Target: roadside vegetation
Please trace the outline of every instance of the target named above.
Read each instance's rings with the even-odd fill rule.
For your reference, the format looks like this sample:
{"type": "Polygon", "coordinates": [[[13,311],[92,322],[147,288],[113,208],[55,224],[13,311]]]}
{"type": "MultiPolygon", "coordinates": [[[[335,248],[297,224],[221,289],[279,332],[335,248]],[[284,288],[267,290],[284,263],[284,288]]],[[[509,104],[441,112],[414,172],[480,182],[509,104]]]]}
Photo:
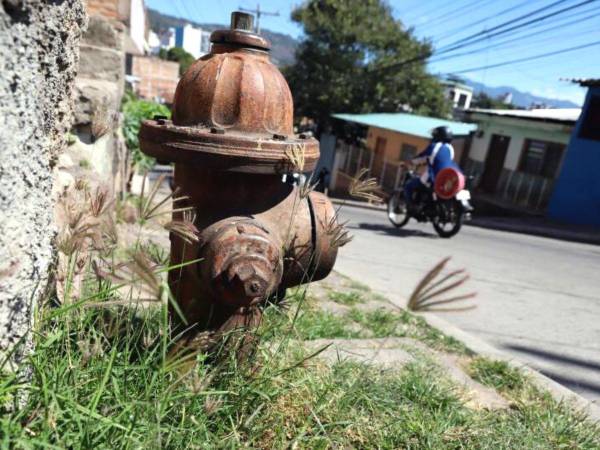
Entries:
{"type": "Polygon", "coordinates": [[[157,115],[170,118],[171,112],[169,108],[165,105],[150,101],[139,99],[131,92],[126,92],[122,105],[123,117],[123,124],[122,129],[127,147],[130,152],[130,172],[144,173],[151,169],[156,163],[155,159],[141,152],[139,144],[138,136],[142,121],[146,119],[151,119],[157,115]]]}
{"type": "MultiPolygon", "coordinates": [[[[396,370],[344,361],[329,366],[298,344],[298,337],[349,336],[342,327],[323,326],[331,317],[313,315],[322,326],[302,320],[307,297],[298,291],[288,298],[286,310],[271,305],[260,329],[261,343],[252,362],[242,366],[229,356],[209,365],[204,354],[196,354],[191,362],[170,357],[165,303],[153,308],[119,307],[86,307],[87,302],[108,303],[115,298],[113,288],[103,284],[88,287],[85,301],[53,308],[41,308],[39,326],[35,329],[36,351],[30,356],[31,380],[4,373],[0,383],[0,398],[4,403],[0,421],[0,440],[4,448],[252,448],[507,448],[563,448],[594,449],[600,445],[598,428],[535,389],[525,377],[502,365],[475,357],[470,369],[484,383],[500,389],[511,401],[511,409],[500,411],[473,410],[464,405],[459,389],[425,359],[396,370]],[[25,399],[19,408],[18,398],[25,399]]],[[[365,322],[367,329],[378,329],[377,320],[365,322]]],[[[413,325],[420,328],[424,324],[415,319],[413,325]]]]}
{"type": "MultiPolygon", "coordinates": [[[[57,288],[38,306],[31,334],[34,346],[19,372],[9,370],[8,360],[0,362],[0,445],[4,448],[111,448],[153,449],[260,448],[327,449],[331,448],[524,449],[570,448],[593,449],[600,448],[600,428],[538,389],[527,378],[507,365],[475,356],[459,342],[430,327],[420,316],[394,306],[365,286],[336,274],[312,287],[290,290],[281,303],[265,305],[263,319],[256,333],[258,343],[251,358],[240,362],[226,345],[207,354],[205,342],[199,340],[190,351],[176,351],[176,336],[170,336],[168,309],[174,303],[166,281],[167,272],[181,267],[168,267],[168,248],[154,235],[171,231],[190,241],[198,238],[192,218],[172,222],[169,217],[173,194],[159,195],[160,180],[142,196],[129,195],[114,205],[100,189],[92,190],[82,179],[60,201],[68,226],[58,234],[57,288]],[[410,362],[390,368],[343,358],[333,362],[321,358],[330,344],[312,348],[306,342],[320,339],[372,340],[405,339],[418,345],[410,362]],[[475,408],[469,405],[463,388],[453,381],[433,358],[437,354],[454,355],[474,379],[500,393],[511,405],[505,409],[475,408]]],[[[165,112],[132,99],[123,108],[131,113],[128,146],[137,148],[133,136],[141,118],[165,112]]]]}

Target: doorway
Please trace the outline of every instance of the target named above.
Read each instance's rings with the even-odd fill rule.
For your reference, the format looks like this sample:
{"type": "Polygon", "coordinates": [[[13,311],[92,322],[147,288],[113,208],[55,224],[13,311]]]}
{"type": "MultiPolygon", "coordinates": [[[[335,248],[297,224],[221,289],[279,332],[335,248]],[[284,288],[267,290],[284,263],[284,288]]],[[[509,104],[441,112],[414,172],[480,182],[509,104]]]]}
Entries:
{"type": "Polygon", "coordinates": [[[483,174],[482,176],[481,187],[484,191],[491,194],[495,193],[505,160],[510,140],[510,136],[497,135],[492,135],[485,162],[483,174]]]}

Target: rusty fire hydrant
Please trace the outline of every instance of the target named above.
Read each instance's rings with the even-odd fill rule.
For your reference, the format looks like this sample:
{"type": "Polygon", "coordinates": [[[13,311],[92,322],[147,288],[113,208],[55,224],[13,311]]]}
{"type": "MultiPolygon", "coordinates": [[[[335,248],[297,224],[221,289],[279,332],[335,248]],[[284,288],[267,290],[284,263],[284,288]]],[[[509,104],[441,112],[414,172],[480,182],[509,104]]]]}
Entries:
{"type": "MultiPolygon", "coordinates": [[[[194,332],[211,330],[220,331],[255,325],[260,317],[260,306],[264,300],[293,286],[324,278],[334,266],[337,250],[331,235],[336,226],[334,209],[327,197],[282,182],[282,173],[313,170],[319,157],[318,141],[311,137],[293,134],[293,103],[288,85],[276,66],[269,61],[269,41],[251,32],[253,16],[234,11],[230,29],[213,31],[211,52],[197,60],[181,78],[175,93],[172,121],[159,118],[143,122],[140,133],[141,151],[159,159],[175,162],[174,183],[196,211],[195,223],[200,232],[200,243],[190,244],[171,233],[171,264],[176,265],[196,260],[200,261],[170,272],[168,283],[186,321],[182,321],[172,312],[173,322],[194,332]]],[[[174,219],[182,218],[179,213],[174,213],[174,219]]]]}

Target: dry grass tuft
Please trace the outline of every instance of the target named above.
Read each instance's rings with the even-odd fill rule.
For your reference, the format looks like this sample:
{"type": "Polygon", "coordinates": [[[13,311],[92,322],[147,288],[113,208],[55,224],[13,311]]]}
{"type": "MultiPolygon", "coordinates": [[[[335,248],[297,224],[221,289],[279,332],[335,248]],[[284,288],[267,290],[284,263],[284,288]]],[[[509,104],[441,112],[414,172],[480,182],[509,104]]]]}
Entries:
{"type": "Polygon", "coordinates": [[[349,194],[353,197],[358,198],[377,203],[382,203],[384,199],[379,195],[380,191],[379,186],[375,178],[365,178],[369,170],[363,167],[352,181],[349,188],[349,194]]]}
{"type": "Polygon", "coordinates": [[[100,280],[104,280],[119,286],[130,286],[135,288],[140,294],[140,298],[120,300],[113,300],[84,304],[88,307],[101,307],[130,304],[133,299],[136,302],[160,302],[164,300],[164,295],[165,291],[162,278],[158,272],[161,268],[143,251],[135,251],[130,253],[130,261],[116,264],[113,265],[104,260],[94,260],[92,263],[92,268],[96,276],[100,280]]]}
{"type": "Polygon", "coordinates": [[[193,211],[193,207],[191,206],[175,208],[169,208],[167,203],[171,200],[174,206],[177,203],[190,199],[186,196],[178,196],[180,192],[179,188],[176,189],[169,194],[160,199],[156,198],[160,187],[164,182],[166,175],[162,174],[155,182],[153,187],[148,194],[145,194],[144,189],[146,182],[147,175],[144,176],[144,181],[142,184],[142,191],[140,196],[139,209],[139,219],[142,223],[163,215],[178,212],[193,211]]]}
{"type": "Polygon", "coordinates": [[[473,309],[476,305],[460,307],[438,307],[441,305],[447,305],[453,303],[470,299],[476,297],[476,292],[472,292],[467,294],[463,294],[452,297],[441,299],[439,297],[463,285],[470,277],[464,268],[450,272],[436,281],[436,277],[438,277],[449,261],[451,257],[446,257],[439,262],[429,271],[425,275],[417,285],[410,297],[407,306],[410,311],[435,311],[439,312],[454,311],[461,311],[473,309]]]}
{"type": "Polygon", "coordinates": [[[298,172],[303,172],[305,165],[305,146],[302,144],[292,144],[287,147],[285,151],[285,155],[288,160],[294,169],[298,172]]]}
{"type": "Polygon", "coordinates": [[[326,235],[330,241],[330,245],[334,248],[338,248],[342,247],[352,241],[353,237],[349,233],[346,227],[348,221],[338,222],[338,217],[335,215],[323,225],[326,235]]]}
{"type": "Polygon", "coordinates": [[[164,225],[165,229],[173,233],[189,244],[199,241],[199,231],[194,224],[195,220],[195,217],[191,211],[183,211],[183,220],[174,220],[170,221],[164,225]]]}

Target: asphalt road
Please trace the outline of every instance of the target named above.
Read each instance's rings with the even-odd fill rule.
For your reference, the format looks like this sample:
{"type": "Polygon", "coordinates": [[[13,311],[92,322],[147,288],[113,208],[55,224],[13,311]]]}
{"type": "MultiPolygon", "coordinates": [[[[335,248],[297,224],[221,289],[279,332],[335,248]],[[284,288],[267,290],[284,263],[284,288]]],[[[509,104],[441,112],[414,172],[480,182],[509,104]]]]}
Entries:
{"type": "Polygon", "coordinates": [[[397,230],[390,225],[384,212],[344,206],[339,215],[346,221],[355,239],[340,250],[336,270],[368,285],[402,306],[423,274],[445,256],[452,256],[449,269],[466,268],[472,277],[462,292],[477,291],[476,309],[463,312],[440,313],[445,320],[511,354],[583,396],[600,404],[600,246],[561,241],[552,239],[466,226],[452,239],[439,239],[430,224],[418,224],[412,220],[405,228],[397,230]]]}

